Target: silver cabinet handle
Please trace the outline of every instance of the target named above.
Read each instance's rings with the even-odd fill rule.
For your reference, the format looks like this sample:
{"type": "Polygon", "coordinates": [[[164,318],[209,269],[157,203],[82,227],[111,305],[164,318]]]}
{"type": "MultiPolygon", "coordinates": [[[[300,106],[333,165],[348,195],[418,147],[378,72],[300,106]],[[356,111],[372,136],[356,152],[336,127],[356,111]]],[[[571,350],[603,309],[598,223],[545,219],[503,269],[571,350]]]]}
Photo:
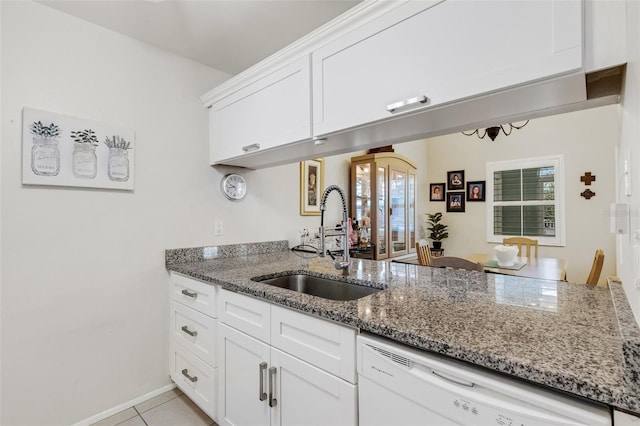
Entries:
{"type": "Polygon", "coordinates": [[[193,383],[197,382],[198,379],[197,376],[190,376],[188,373],[188,369],[183,369],[182,371],[182,375],[184,376],[193,383]]]}
{"type": "Polygon", "coordinates": [[[197,292],[190,292],[189,290],[185,289],[184,288],[181,292],[182,294],[192,298],[194,299],[197,298],[198,294],[197,292]]]}
{"type": "Polygon", "coordinates": [[[260,149],[260,145],[259,143],[255,143],[255,144],[248,145],[243,147],[242,149],[245,153],[258,150],[260,149]]]}
{"type": "Polygon", "coordinates": [[[199,334],[198,333],[197,331],[192,331],[188,329],[188,326],[184,325],[186,326],[182,326],[181,328],[183,332],[193,337],[195,337],[199,334]]]}
{"type": "Polygon", "coordinates": [[[277,404],[277,399],[273,397],[274,392],[273,389],[274,382],[277,369],[275,367],[271,367],[270,369],[269,367],[269,407],[275,407],[277,404]]]}
{"type": "Polygon", "coordinates": [[[267,363],[262,361],[259,365],[259,401],[263,401],[267,399],[267,394],[264,390],[264,374],[267,368],[267,363]]]}
{"type": "Polygon", "coordinates": [[[424,95],[412,98],[391,104],[387,106],[387,111],[391,113],[395,113],[397,109],[413,106],[417,106],[419,104],[423,104],[427,103],[429,99],[424,95]]]}

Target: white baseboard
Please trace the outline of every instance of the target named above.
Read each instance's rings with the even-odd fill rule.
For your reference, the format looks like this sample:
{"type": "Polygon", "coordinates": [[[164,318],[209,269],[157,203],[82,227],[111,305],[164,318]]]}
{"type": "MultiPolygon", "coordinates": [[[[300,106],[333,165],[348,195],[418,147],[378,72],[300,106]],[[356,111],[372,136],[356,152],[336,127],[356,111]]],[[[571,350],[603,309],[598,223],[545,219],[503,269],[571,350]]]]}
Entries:
{"type": "Polygon", "coordinates": [[[99,421],[125,410],[159,395],[176,387],[175,383],[172,383],[129,401],[118,405],[105,411],[83,420],[73,425],[74,426],[88,426],[99,421]]]}

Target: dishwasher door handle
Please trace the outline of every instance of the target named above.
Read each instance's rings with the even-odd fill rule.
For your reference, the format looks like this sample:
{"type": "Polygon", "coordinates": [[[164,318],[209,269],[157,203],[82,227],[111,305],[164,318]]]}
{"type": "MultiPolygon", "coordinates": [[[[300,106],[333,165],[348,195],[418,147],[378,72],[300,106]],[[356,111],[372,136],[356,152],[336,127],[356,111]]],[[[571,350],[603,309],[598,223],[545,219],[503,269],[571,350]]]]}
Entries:
{"type": "Polygon", "coordinates": [[[475,383],[471,382],[463,381],[459,379],[449,376],[443,373],[438,372],[434,370],[432,370],[432,374],[444,380],[463,386],[471,388],[475,386],[475,383]]]}

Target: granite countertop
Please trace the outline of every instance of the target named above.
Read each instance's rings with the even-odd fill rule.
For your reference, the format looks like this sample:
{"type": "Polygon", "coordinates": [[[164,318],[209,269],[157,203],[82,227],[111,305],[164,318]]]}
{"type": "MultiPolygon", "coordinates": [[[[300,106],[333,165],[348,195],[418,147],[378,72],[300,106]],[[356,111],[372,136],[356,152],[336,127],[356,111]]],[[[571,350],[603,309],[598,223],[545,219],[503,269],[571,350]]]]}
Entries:
{"type": "Polygon", "coordinates": [[[289,251],[286,241],[171,250],[166,251],[166,263],[169,270],[321,317],[329,319],[415,347],[431,351],[640,414],[640,333],[621,285],[615,284],[610,288],[475,272],[446,270],[400,263],[353,259],[351,275],[344,277],[333,266],[331,259],[289,251]],[[293,271],[322,276],[329,276],[385,289],[355,301],[333,301],[255,282],[250,278],[274,276],[293,271]]]}

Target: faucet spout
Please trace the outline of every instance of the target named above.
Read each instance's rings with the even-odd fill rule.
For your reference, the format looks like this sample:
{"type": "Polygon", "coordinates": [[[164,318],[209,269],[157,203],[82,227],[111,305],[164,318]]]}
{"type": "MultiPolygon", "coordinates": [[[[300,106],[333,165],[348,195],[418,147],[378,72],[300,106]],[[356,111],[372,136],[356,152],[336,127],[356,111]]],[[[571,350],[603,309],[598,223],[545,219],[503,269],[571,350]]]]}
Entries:
{"type": "Polygon", "coordinates": [[[343,211],[343,215],[340,235],[342,239],[343,256],[341,261],[336,260],[335,265],[336,269],[342,269],[344,275],[348,275],[350,271],[349,242],[348,233],[348,218],[346,197],[344,191],[336,185],[331,185],[326,188],[321,198],[320,209],[321,213],[320,236],[320,256],[325,256],[325,240],[324,215],[326,208],[326,201],[329,194],[334,191],[338,192],[341,198],[343,211]]]}

